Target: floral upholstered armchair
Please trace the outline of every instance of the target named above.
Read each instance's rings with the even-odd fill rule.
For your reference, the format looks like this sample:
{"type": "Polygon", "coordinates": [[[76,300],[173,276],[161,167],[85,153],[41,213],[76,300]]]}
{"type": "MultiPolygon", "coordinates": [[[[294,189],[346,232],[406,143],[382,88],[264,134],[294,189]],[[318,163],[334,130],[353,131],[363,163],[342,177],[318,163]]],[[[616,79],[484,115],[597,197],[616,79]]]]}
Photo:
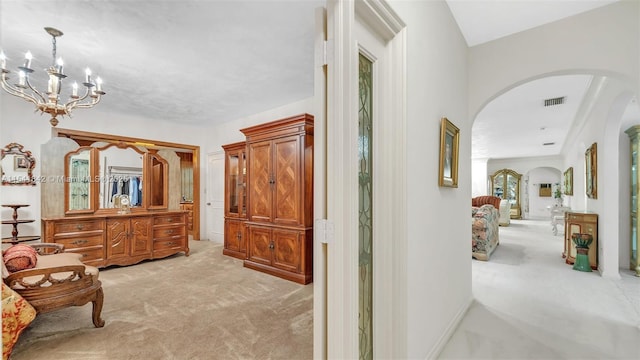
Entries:
{"type": "Polygon", "coordinates": [[[491,204],[485,204],[478,207],[472,207],[472,257],[478,260],[487,261],[499,243],[499,212],[498,208],[491,204]]]}

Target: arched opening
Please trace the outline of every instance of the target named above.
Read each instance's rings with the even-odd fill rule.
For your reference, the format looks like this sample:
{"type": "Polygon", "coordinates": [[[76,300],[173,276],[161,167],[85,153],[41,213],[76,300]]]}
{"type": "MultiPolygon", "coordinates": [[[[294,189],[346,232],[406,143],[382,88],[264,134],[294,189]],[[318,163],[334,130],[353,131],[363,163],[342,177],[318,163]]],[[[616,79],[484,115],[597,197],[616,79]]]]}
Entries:
{"type": "Polygon", "coordinates": [[[481,189],[496,168],[511,168],[525,175],[522,182],[521,198],[523,219],[542,219],[547,216],[546,203],[553,203],[553,196],[547,200],[540,196],[540,184],[564,185],[566,171],[572,170],[572,195],[563,194],[563,204],[573,210],[599,213],[598,230],[601,241],[598,245],[598,268],[602,276],[619,278],[619,269],[628,269],[629,243],[629,165],[629,140],[624,131],[633,124],[640,124],[639,112],[630,80],[621,75],[599,71],[565,71],[531,77],[514,83],[486,100],[473,119],[472,134],[472,180],[474,196],[489,193],[489,189],[481,189]],[[594,143],[598,144],[597,198],[587,198],[585,191],[586,174],[585,151],[594,143]],[[554,178],[545,183],[539,177],[544,173],[554,178]]]}

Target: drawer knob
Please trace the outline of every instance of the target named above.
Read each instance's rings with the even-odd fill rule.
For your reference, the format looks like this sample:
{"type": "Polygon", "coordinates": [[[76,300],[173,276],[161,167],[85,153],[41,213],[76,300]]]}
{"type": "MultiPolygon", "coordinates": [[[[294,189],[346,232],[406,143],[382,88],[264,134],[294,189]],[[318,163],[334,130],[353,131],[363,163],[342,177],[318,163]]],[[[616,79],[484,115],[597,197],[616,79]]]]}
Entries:
{"type": "Polygon", "coordinates": [[[76,226],[77,230],[81,230],[85,227],[84,226],[83,224],[79,224],[77,225],[76,226]]]}
{"type": "Polygon", "coordinates": [[[174,230],[172,229],[168,230],[166,232],[167,235],[170,235],[174,233],[174,230]]]}
{"type": "Polygon", "coordinates": [[[73,241],[72,244],[77,245],[82,245],[87,243],[89,241],[87,240],[75,240],[77,241],[73,241]]]}
{"type": "Polygon", "coordinates": [[[169,218],[168,217],[167,222],[173,222],[173,218],[169,218]]]}

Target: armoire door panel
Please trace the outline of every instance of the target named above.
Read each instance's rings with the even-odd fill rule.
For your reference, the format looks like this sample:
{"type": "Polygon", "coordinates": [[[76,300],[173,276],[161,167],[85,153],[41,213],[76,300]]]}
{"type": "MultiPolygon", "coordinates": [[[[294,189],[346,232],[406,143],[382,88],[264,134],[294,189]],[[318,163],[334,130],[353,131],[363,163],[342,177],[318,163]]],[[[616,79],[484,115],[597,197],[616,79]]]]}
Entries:
{"type": "Polygon", "coordinates": [[[244,223],[241,221],[227,220],[225,223],[225,248],[237,252],[245,250],[244,241],[243,231],[244,223]]]}
{"type": "Polygon", "coordinates": [[[249,159],[249,192],[250,220],[255,221],[264,221],[268,222],[272,221],[272,209],[273,205],[272,200],[272,191],[273,181],[271,167],[272,149],[270,141],[250,144],[249,159]]]}
{"type": "Polygon", "coordinates": [[[300,173],[300,160],[299,137],[294,136],[285,138],[274,140],[275,156],[274,172],[275,184],[275,212],[274,223],[283,224],[298,224],[299,222],[301,188],[300,173]]]}
{"type": "Polygon", "coordinates": [[[277,229],[273,229],[273,233],[274,251],[273,266],[288,271],[298,273],[300,272],[301,255],[301,246],[300,233],[296,231],[289,231],[277,229]]]}
{"type": "Polygon", "coordinates": [[[270,228],[255,227],[250,226],[249,231],[248,260],[266,265],[271,265],[272,261],[271,230],[270,228]]]}

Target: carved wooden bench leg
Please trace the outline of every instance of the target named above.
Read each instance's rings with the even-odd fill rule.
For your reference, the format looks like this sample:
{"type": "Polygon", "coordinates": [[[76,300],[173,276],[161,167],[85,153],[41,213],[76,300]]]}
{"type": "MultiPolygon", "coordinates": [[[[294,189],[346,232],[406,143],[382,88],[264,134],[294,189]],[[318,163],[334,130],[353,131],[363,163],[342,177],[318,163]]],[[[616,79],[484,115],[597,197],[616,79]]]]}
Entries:
{"type": "Polygon", "coordinates": [[[95,298],[92,302],[93,308],[92,314],[92,318],[94,326],[99,328],[104,326],[105,322],[101,317],[101,312],[103,305],[103,300],[104,296],[102,287],[101,286],[96,290],[96,294],[95,298]]]}

